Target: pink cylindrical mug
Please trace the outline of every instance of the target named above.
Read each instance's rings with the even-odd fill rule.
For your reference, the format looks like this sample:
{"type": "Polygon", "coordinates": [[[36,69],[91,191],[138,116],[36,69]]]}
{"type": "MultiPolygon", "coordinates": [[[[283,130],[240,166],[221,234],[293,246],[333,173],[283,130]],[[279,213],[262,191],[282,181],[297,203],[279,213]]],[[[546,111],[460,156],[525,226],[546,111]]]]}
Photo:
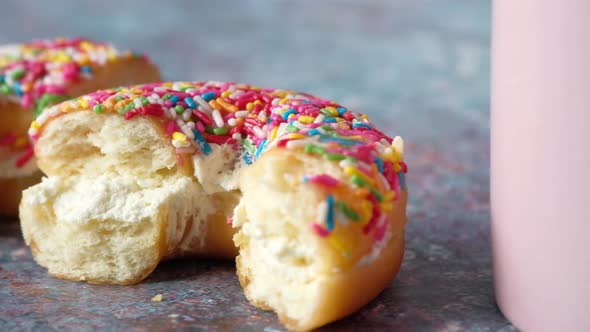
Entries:
{"type": "Polygon", "coordinates": [[[494,278],[497,302],[502,311],[516,326],[525,331],[590,331],[590,0],[494,0],[493,18],[492,66],[491,165],[492,240],[494,261],[494,278]]]}

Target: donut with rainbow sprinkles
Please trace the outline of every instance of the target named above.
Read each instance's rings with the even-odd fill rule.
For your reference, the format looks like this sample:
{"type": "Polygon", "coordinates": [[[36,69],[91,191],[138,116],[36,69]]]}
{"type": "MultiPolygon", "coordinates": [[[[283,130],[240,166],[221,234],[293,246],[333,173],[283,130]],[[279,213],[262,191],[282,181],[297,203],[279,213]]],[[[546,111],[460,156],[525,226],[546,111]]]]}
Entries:
{"type": "Polygon", "coordinates": [[[294,330],[309,330],[326,324],[356,311],[389,285],[399,270],[403,254],[407,194],[403,139],[391,138],[375,127],[366,115],[358,114],[338,103],[295,91],[260,88],[252,85],[223,82],[166,82],[97,91],[47,108],[32,122],[29,132],[39,167],[48,177],[24,192],[20,212],[23,234],[37,261],[56,277],[93,283],[134,284],[146,278],[162,260],[186,256],[196,256],[236,258],[239,279],[249,301],[259,307],[275,311],[286,326],[294,330]]]}

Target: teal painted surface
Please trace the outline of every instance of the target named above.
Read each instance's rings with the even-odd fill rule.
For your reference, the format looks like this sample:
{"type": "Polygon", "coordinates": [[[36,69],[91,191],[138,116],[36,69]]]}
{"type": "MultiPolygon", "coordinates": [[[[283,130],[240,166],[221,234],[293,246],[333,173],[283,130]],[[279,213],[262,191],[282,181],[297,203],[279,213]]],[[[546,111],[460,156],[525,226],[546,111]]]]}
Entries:
{"type": "MultiPolygon", "coordinates": [[[[470,0],[340,1],[136,1],[17,1],[2,1],[0,13],[0,43],[25,41],[32,38],[81,35],[146,52],[161,66],[165,77],[171,80],[230,80],[305,91],[334,100],[367,114],[387,133],[406,138],[410,193],[407,251],[400,276],[379,297],[354,316],[330,326],[324,330],[451,331],[510,331],[514,329],[497,310],[493,297],[489,235],[489,82],[490,2],[470,0]]],[[[22,242],[16,223],[3,223],[0,227],[0,330],[127,329],[140,331],[189,327],[199,330],[273,331],[282,329],[273,315],[250,307],[242,294],[232,264],[193,260],[164,263],[144,284],[130,287],[97,286],[54,280],[35,264],[22,242]],[[149,299],[161,292],[165,301],[154,304],[149,299]]]]}

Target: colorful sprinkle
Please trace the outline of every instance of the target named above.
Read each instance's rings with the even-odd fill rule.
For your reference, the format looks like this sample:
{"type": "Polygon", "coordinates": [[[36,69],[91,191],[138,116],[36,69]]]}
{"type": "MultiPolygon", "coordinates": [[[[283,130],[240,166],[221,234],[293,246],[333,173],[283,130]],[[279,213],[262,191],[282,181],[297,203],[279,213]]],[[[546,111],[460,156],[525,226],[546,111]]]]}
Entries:
{"type": "Polygon", "coordinates": [[[324,228],[320,225],[316,223],[312,223],[311,225],[314,232],[321,237],[327,237],[330,233],[329,231],[324,228]]]}
{"type": "Polygon", "coordinates": [[[318,184],[330,187],[338,186],[340,183],[340,181],[327,174],[318,174],[320,175],[315,175],[307,177],[304,177],[304,182],[307,182],[311,183],[318,184]]]}
{"type": "Polygon", "coordinates": [[[197,104],[196,103],[192,98],[188,97],[184,98],[185,102],[189,108],[193,109],[197,108],[197,104]]]}
{"type": "Polygon", "coordinates": [[[102,104],[98,104],[96,105],[95,105],[93,109],[94,111],[95,112],[99,114],[104,112],[104,106],[102,104]]]}
{"type": "Polygon", "coordinates": [[[361,219],[359,214],[349,207],[346,203],[342,202],[337,202],[336,205],[350,220],[356,221],[360,221],[361,219]]]}
{"type": "Polygon", "coordinates": [[[222,127],[220,128],[213,128],[212,130],[215,135],[223,135],[227,134],[228,130],[228,128],[226,127],[222,127]]]}
{"type": "Polygon", "coordinates": [[[295,114],[296,114],[296,111],[294,109],[290,109],[288,110],[282,114],[282,119],[286,121],[287,120],[288,120],[290,115],[295,114]]]}
{"type": "Polygon", "coordinates": [[[326,219],[326,227],[328,231],[332,231],[334,228],[334,196],[330,194],[326,197],[326,201],[328,205],[328,207],[326,219]]]}
{"type": "Polygon", "coordinates": [[[406,188],[407,190],[406,184],[405,173],[401,171],[396,174],[398,175],[400,182],[400,187],[405,190],[406,188]]]}
{"type": "Polygon", "coordinates": [[[256,154],[255,152],[254,160],[257,160],[262,152],[267,141],[266,139],[263,139],[260,143],[258,148],[257,149],[256,154]]]}
{"type": "Polygon", "coordinates": [[[206,93],[202,95],[201,94],[201,98],[207,102],[208,102],[214,99],[215,97],[215,93],[211,92],[207,92],[209,93],[206,93]]]}
{"type": "Polygon", "coordinates": [[[354,123],[352,126],[353,129],[361,128],[365,128],[369,129],[373,128],[369,125],[364,123],[354,123]]]}
{"type": "Polygon", "coordinates": [[[381,174],[382,173],[384,172],[384,168],[383,161],[381,158],[377,157],[375,157],[375,162],[378,168],[378,170],[381,174]]]}
{"type": "Polygon", "coordinates": [[[193,133],[195,137],[195,139],[198,143],[201,149],[205,155],[209,155],[212,151],[212,149],[211,147],[204,138],[198,131],[194,130],[193,129],[193,133]]]}

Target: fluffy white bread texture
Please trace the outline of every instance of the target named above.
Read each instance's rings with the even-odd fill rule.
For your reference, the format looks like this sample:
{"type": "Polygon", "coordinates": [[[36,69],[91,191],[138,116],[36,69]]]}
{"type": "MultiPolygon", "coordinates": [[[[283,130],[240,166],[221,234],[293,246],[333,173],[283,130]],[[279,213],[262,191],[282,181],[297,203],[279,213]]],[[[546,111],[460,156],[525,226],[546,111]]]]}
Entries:
{"type": "Polygon", "coordinates": [[[49,123],[36,145],[38,165],[48,177],[41,183],[24,191],[20,216],[24,237],[38,263],[48,268],[50,274],[64,279],[88,281],[92,283],[131,284],[143,280],[164,258],[203,254],[216,248],[219,256],[235,256],[236,248],[227,248],[233,233],[226,221],[236,203],[236,192],[230,191],[211,195],[205,192],[192,174],[192,165],[187,161],[182,167],[177,164],[177,155],[155,120],[143,117],[130,122],[115,114],[98,115],[91,112],[74,112],[57,118],[49,123]],[[219,223],[228,230],[218,230],[219,223]],[[211,239],[215,235],[226,239],[211,239]]]}

